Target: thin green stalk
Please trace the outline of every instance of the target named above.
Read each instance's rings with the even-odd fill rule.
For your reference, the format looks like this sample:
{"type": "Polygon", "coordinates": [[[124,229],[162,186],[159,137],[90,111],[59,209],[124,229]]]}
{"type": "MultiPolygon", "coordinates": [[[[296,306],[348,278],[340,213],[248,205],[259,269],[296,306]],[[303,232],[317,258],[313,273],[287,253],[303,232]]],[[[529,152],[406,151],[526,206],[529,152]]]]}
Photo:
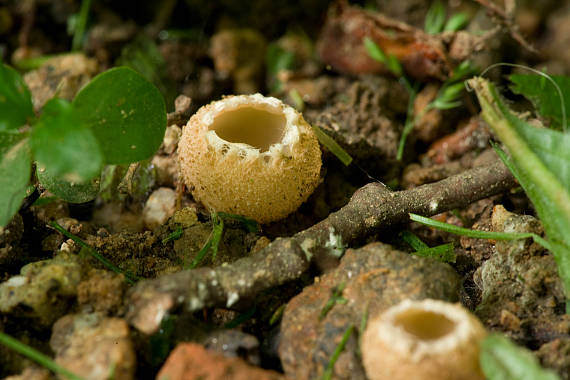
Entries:
{"type": "Polygon", "coordinates": [[[186,269],[192,269],[196,268],[203,259],[207,253],[211,250],[213,258],[216,257],[224,228],[224,224],[223,219],[218,213],[214,212],[212,215],[212,230],[207,241],[198,253],[194,259],[186,269]]]}
{"type": "Polygon", "coordinates": [[[87,23],[87,21],[92,0],[82,0],[81,6],[74,33],[72,43],[72,51],[77,51],[81,49],[87,23]]]}
{"type": "Polygon", "coordinates": [[[352,161],[352,157],[331,137],[322,130],[322,129],[315,125],[311,125],[312,128],[320,143],[328,149],[332,153],[346,166],[350,165],[352,161]]]}
{"type": "Polygon", "coordinates": [[[177,227],[175,231],[172,232],[166,237],[162,240],[162,243],[165,244],[169,242],[174,240],[178,240],[182,235],[183,234],[183,230],[181,226],[177,227]]]}
{"type": "Polygon", "coordinates": [[[64,368],[55,363],[51,358],[31,347],[6,334],[0,332],[0,343],[32,360],[44,367],[55,373],[63,376],[71,380],[83,380],[83,378],[64,368]]]}
{"type": "Polygon", "coordinates": [[[81,239],[73,234],[69,232],[56,222],[52,222],[51,226],[59,232],[76,243],[83,248],[84,248],[95,258],[108,268],[116,273],[124,275],[125,279],[129,284],[134,285],[136,282],[137,278],[131,274],[124,271],[103,256],[96,250],[87,244],[81,239]]]}
{"type": "Polygon", "coordinates": [[[319,320],[323,320],[329,312],[337,303],[342,304],[346,303],[347,301],[343,296],[342,298],[342,293],[347,283],[343,282],[334,288],[331,295],[329,299],[321,311],[319,316],[319,320]]]}
{"type": "Polygon", "coordinates": [[[335,350],[328,363],[324,373],[321,380],[330,380],[332,377],[335,364],[343,350],[354,329],[353,324],[346,329],[340,342],[335,349],[335,350]]]}
{"type": "Polygon", "coordinates": [[[416,214],[410,213],[410,219],[428,226],[436,228],[440,230],[464,236],[483,239],[506,240],[514,240],[532,238],[537,243],[552,252],[552,248],[550,243],[536,234],[532,233],[517,233],[497,232],[473,230],[434,220],[430,218],[424,217],[416,214]]]}
{"type": "Polygon", "coordinates": [[[419,250],[429,248],[429,246],[425,243],[417,236],[413,233],[407,230],[402,230],[399,235],[401,239],[413,248],[414,250],[419,251],[419,250]]]}
{"type": "Polygon", "coordinates": [[[417,94],[416,88],[412,87],[406,79],[406,81],[410,87],[406,87],[409,94],[409,99],[407,109],[406,119],[405,123],[399,142],[398,149],[396,157],[398,161],[402,161],[406,141],[408,136],[412,131],[415,125],[415,121],[419,119],[431,108],[429,104],[419,115],[414,115],[414,105],[417,94]]]}

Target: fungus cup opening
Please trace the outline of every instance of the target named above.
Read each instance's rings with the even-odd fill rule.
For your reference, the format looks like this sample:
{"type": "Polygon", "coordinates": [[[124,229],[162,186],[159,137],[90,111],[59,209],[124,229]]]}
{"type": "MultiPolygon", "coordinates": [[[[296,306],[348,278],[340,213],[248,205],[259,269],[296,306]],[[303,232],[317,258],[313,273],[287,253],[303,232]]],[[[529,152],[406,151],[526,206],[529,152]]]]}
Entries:
{"type": "Polygon", "coordinates": [[[208,127],[208,131],[214,131],[219,138],[231,143],[240,143],[249,145],[263,152],[268,151],[272,144],[276,144],[281,142],[285,133],[287,118],[280,109],[273,110],[266,107],[257,107],[254,105],[242,105],[232,109],[219,113],[208,127]]]}
{"type": "Polygon", "coordinates": [[[407,299],[390,308],[371,320],[363,334],[361,350],[367,377],[372,380],[406,380],[410,379],[427,380],[437,379],[448,380],[484,380],[479,367],[479,344],[487,333],[479,320],[461,305],[438,300],[428,299],[417,301],[407,299]]]}
{"type": "Polygon", "coordinates": [[[399,326],[404,329],[407,333],[411,334],[421,340],[434,340],[439,339],[453,332],[456,326],[455,322],[440,313],[418,309],[409,309],[395,316],[394,325],[399,326]]]}

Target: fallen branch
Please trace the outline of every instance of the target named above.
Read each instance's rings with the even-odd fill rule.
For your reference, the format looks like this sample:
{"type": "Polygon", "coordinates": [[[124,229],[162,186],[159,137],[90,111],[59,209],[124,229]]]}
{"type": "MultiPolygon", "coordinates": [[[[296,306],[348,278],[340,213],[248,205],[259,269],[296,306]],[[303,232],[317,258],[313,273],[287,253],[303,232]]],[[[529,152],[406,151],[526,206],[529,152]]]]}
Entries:
{"type": "Polygon", "coordinates": [[[512,38],[531,53],[538,54],[538,50],[525,40],[525,39],[521,34],[518,26],[515,22],[514,17],[516,4],[511,0],[505,2],[505,9],[500,8],[498,5],[488,0],[474,0],[478,3],[485,8],[486,8],[490,15],[499,24],[508,31],[512,38]]]}
{"type": "Polygon", "coordinates": [[[215,268],[202,268],[184,271],[150,280],[141,281],[130,290],[127,318],[137,329],[148,334],[156,332],[164,316],[182,306],[186,312],[194,312],[206,307],[237,307],[247,305],[262,291],[298,278],[314,262],[330,261],[332,254],[331,243],[339,237],[345,243],[351,243],[391,225],[408,221],[408,213],[414,213],[429,216],[457,208],[462,208],[477,200],[501,193],[513,187],[516,183],[509,171],[500,161],[488,166],[469,170],[438,182],[399,192],[391,192],[381,183],[370,183],[356,191],[347,205],[317,224],[289,238],[277,239],[260,252],[227,265],[215,268]]]}

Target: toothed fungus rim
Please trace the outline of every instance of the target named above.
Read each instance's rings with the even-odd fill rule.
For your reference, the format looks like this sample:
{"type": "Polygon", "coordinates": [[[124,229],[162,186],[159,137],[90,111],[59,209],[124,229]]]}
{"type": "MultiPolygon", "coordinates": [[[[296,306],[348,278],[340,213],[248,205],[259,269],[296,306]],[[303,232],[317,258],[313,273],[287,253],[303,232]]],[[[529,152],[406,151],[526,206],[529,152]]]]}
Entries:
{"type": "Polygon", "coordinates": [[[387,379],[394,380],[410,378],[419,379],[484,379],[479,366],[478,354],[480,341],[486,336],[486,331],[479,320],[460,305],[437,300],[426,299],[422,301],[404,300],[399,304],[390,308],[379,317],[370,322],[363,335],[362,344],[363,361],[368,377],[372,380],[387,379]]]}
{"type": "Polygon", "coordinates": [[[223,211],[243,215],[264,223],[280,219],[294,211],[307,199],[319,182],[321,155],[317,139],[310,126],[297,111],[275,98],[255,94],[249,95],[229,96],[200,108],[184,128],[178,150],[179,163],[183,179],[195,198],[216,211],[223,211]]]}

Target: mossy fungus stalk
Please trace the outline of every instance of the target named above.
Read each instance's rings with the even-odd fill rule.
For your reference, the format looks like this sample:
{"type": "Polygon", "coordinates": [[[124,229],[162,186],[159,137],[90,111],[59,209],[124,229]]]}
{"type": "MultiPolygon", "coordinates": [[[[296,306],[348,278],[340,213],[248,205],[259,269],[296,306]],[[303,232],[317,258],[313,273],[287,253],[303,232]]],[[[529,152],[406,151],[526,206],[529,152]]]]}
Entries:
{"type": "Polygon", "coordinates": [[[253,218],[261,224],[281,219],[297,209],[312,193],[320,181],[321,154],[317,139],[310,126],[297,111],[275,98],[255,94],[251,95],[229,96],[200,108],[184,128],[178,149],[180,168],[184,181],[196,200],[217,212],[221,211],[253,218]]]}
{"type": "Polygon", "coordinates": [[[421,301],[406,300],[392,307],[369,323],[363,335],[361,351],[367,376],[370,380],[402,380],[406,379],[426,380],[430,379],[449,380],[483,380],[484,377],[479,366],[479,356],[480,342],[486,335],[486,331],[479,320],[460,305],[437,300],[428,299],[421,301]]]}

